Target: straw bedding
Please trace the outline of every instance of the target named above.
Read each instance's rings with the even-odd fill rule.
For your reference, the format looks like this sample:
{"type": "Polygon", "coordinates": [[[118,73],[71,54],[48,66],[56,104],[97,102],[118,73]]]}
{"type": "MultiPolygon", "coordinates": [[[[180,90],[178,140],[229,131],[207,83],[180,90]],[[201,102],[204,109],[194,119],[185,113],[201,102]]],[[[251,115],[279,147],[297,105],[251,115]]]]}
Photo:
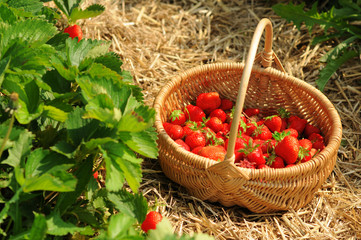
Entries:
{"type": "MultiPolygon", "coordinates": [[[[124,62],[123,68],[131,72],[134,77],[134,82],[144,89],[145,104],[151,106],[160,88],[170,79],[181,71],[204,64],[214,62],[241,62],[245,59],[254,29],[261,18],[266,17],[271,19],[274,29],[274,50],[288,73],[314,86],[319,71],[323,66],[318,60],[334,43],[310,45],[310,38],[305,27],[299,31],[292,25],[281,19],[272,12],[271,6],[279,1],[205,0],[201,1],[195,0],[122,0],[116,1],[109,0],[101,2],[106,6],[106,12],[97,18],[85,20],[81,23],[87,38],[104,39],[112,41],[111,50],[119,54],[124,62]]],[[[202,201],[188,194],[183,187],[169,180],[163,173],[157,160],[144,159],[144,173],[141,190],[151,205],[155,205],[160,212],[172,222],[176,233],[204,232],[212,235],[217,239],[361,239],[361,233],[361,117],[361,65],[358,59],[354,59],[346,64],[333,76],[324,93],[335,106],[341,117],[343,128],[343,138],[334,170],[308,205],[296,211],[292,210],[268,214],[256,214],[239,207],[224,207],[219,204],[202,201]]],[[[98,2],[94,0],[87,0],[84,4],[98,2]]],[[[322,29],[315,29],[315,34],[322,29]]]]}

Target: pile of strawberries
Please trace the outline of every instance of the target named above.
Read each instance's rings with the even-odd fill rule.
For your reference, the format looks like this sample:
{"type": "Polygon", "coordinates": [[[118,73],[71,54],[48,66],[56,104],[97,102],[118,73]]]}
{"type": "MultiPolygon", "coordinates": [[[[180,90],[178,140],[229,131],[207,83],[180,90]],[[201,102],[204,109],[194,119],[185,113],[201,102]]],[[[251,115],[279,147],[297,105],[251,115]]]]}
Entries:
{"type": "MultiPolygon", "coordinates": [[[[241,167],[258,169],[265,168],[281,168],[294,166],[296,164],[306,162],[325,147],[324,139],[319,129],[298,116],[292,115],[283,108],[279,109],[277,114],[267,116],[256,108],[249,108],[244,110],[240,120],[234,151],[235,155],[235,164],[241,167]]],[[[223,161],[226,151],[228,145],[230,129],[233,118],[234,104],[231,100],[223,98],[216,92],[206,92],[198,95],[194,104],[189,104],[183,109],[174,110],[170,115],[167,121],[162,124],[168,135],[178,144],[185,149],[201,156],[218,161],[223,161]]]]}

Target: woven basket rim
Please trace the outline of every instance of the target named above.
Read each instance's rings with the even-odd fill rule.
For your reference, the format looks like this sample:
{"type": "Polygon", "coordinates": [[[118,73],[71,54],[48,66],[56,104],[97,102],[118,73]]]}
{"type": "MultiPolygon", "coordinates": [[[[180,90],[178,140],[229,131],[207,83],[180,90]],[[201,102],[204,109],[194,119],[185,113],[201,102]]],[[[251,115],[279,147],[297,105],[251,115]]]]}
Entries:
{"type": "MultiPolygon", "coordinates": [[[[235,166],[241,172],[251,179],[266,179],[273,176],[276,172],[280,178],[297,174],[307,173],[308,171],[317,166],[320,160],[328,157],[328,155],[333,154],[338,150],[341,141],[342,131],[341,121],[336,109],[326,96],[321,91],[302,80],[292,76],[287,73],[278,70],[272,67],[264,68],[253,64],[252,68],[252,72],[279,78],[284,81],[293,81],[299,86],[310,91],[312,91],[317,98],[328,106],[327,109],[333,125],[334,125],[333,130],[324,149],[317,155],[307,162],[298,164],[290,168],[282,168],[276,169],[272,168],[252,169],[235,166]]],[[[175,151],[180,151],[182,155],[190,157],[199,164],[203,170],[218,164],[216,161],[197,155],[182,148],[173,140],[169,136],[164,130],[160,113],[160,109],[164,101],[164,97],[169,90],[180,81],[194,74],[207,71],[212,71],[217,69],[228,70],[233,70],[238,69],[243,70],[245,64],[237,62],[222,62],[220,63],[211,63],[193,67],[189,69],[185,70],[174,76],[174,78],[165,84],[159,92],[154,101],[153,106],[156,112],[155,121],[155,126],[159,134],[159,138],[165,138],[168,144],[170,144],[175,151]]]]}

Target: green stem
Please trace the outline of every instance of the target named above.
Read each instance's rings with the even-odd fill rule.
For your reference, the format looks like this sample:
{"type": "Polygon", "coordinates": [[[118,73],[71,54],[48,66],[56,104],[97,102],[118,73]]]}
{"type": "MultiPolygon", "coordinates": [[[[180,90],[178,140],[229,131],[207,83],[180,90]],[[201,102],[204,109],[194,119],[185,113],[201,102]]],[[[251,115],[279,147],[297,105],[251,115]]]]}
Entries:
{"type": "Polygon", "coordinates": [[[10,120],[10,124],[7,132],[4,139],[2,144],[0,148],[0,160],[2,155],[2,154],[4,150],[5,146],[6,143],[9,138],[11,131],[15,120],[15,116],[13,113],[10,120]]]}

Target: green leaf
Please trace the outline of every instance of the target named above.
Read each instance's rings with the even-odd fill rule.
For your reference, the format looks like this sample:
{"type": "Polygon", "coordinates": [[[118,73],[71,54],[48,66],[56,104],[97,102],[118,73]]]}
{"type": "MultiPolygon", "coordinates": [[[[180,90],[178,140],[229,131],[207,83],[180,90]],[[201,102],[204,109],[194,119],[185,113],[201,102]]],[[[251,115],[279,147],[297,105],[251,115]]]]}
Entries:
{"type": "Polygon", "coordinates": [[[142,176],[141,166],[142,158],[137,158],[133,151],[130,150],[127,146],[122,143],[113,143],[111,142],[101,147],[102,152],[106,163],[106,188],[110,191],[117,191],[121,190],[124,182],[124,178],[126,179],[132,191],[137,192],[140,185],[141,180],[142,176]]]}
{"type": "Polygon", "coordinates": [[[7,49],[10,48],[13,43],[20,41],[26,41],[29,47],[36,47],[40,46],[46,42],[58,32],[55,26],[43,20],[35,19],[28,19],[28,20],[16,22],[14,25],[0,25],[0,30],[3,34],[0,43],[0,53],[4,54],[7,49]]]}
{"type": "Polygon", "coordinates": [[[83,116],[85,112],[85,110],[80,108],[76,108],[74,111],[68,114],[68,118],[65,123],[65,126],[68,131],[68,134],[72,141],[75,145],[79,145],[82,141],[87,141],[92,138],[92,136],[99,126],[99,121],[91,119],[84,119],[83,116]]]}
{"type": "Polygon", "coordinates": [[[107,234],[110,240],[111,239],[125,239],[122,237],[126,237],[127,233],[128,232],[130,227],[135,223],[135,219],[131,217],[128,215],[121,213],[117,213],[119,214],[113,215],[110,218],[107,234]]]}
{"type": "Polygon", "coordinates": [[[48,191],[67,192],[74,191],[76,184],[77,180],[70,174],[66,172],[57,170],[59,171],[53,171],[50,173],[46,173],[42,175],[26,179],[22,187],[24,192],[43,191],[48,191]]]}
{"type": "Polygon", "coordinates": [[[43,109],[43,112],[44,116],[55,120],[61,122],[65,122],[67,118],[67,113],[55,107],[51,106],[47,106],[45,105],[43,109]]]}
{"type": "Polygon", "coordinates": [[[150,109],[149,107],[141,105],[133,110],[125,114],[120,120],[118,126],[118,131],[120,132],[124,131],[129,132],[139,132],[143,131],[153,125],[154,117],[155,113],[154,109],[150,109]]]}
{"type": "Polygon", "coordinates": [[[51,216],[47,217],[46,222],[48,230],[47,229],[47,234],[58,236],[64,236],[68,234],[82,233],[86,235],[90,235],[94,234],[90,226],[82,227],[78,227],[72,223],[66,222],[62,219],[58,213],[54,212],[53,212],[51,216]]]}
{"type": "Polygon", "coordinates": [[[82,0],[54,0],[54,2],[59,9],[67,16],[69,17],[70,16],[73,9],[77,7],[78,7],[82,0]]]}
{"type": "MultiPolygon", "coordinates": [[[[26,157],[28,156],[31,150],[32,146],[32,142],[34,138],[33,134],[25,130],[16,130],[13,128],[9,138],[12,142],[12,147],[8,150],[9,154],[8,158],[4,161],[3,160],[2,164],[6,164],[11,166],[13,167],[20,166],[24,167],[26,157]],[[18,132],[14,132],[14,130],[16,131],[18,132]]],[[[4,136],[6,135],[1,135],[4,136]]]]}
{"type": "Polygon", "coordinates": [[[29,12],[34,14],[39,12],[42,8],[43,7],[43,3],[41,1],[37,0],[31,0],[33,1],[25,0],[10,0],[9,2],[8,0],[8,5],[13,8],[21,9],[25,11],[25,12],[29,12]]]}
{"type": "Polygon", "coordinates": [[[321,62],[329,62],[336,59],[343,51],[345,49],[350,46],[350,42],[351,43],[357,39],[357,38],[358,37],[355,36],[351,37],[342,42],[335,47],[333,48],[325,54],[318,60],[321,62]]]}
{"type": "Polygon", "coordinates": [[[40,240],[45,239],[47,230],[47,225],[45,216],[41,215],[43,214],[34,213],[35,217],[29,234],[29,239],[34,240],[40,240]]]}
{"type": "Polygon", "coordinates": [[[11,57],[10,56],[0,60],[0,85],[1,87],[5,74],[6,71],[9,67],[11,57]]]}
{"type": "Polygon", "coordinates": [[[121,67],[123,63],[120,58],[116,53],[112,52],[109,52],[105,54],[96,58],[94,62],[99,63],[105,66],[113,71],[117,72],[119,74],[123,73],[122,72],[121,67]]]}
{"type": "Polygon", "coordinates": [[[316,81],[318,88],[323,92],[324,88],[331,77],[336,71],[340,66],[350,59],[355,57],[358,56],[358,52],[350,50],[345,50],[347,51],[344,51],[343,55],[338,58],[327,63],[327,65],[320,71],[320,75],[318,79],[316,81]]]}
{"type": "Polygon", "coordinates": [[[148,205],[147,200],[141,193],[133,194],[132,194],[127,191],[123,189],[118,192],[108,192],[108,199],[114,204],[116,209],[120,212],[128,215],[138,220],[138,223],[142,223],[145,219],[145,217],[148,211],[148,205]]]}
{"type": "Polygon", "coordinates": [[[70,15],[70,20],[73,22],[75,22],[80,19],[84,19],[98,16],[99,15],[104,12],[105,8],[104,6],[98,4],[95,4],[91,5],[84,10],[83,10],[78,7],[73,9],[70,15]]]}
{"type": "Polygon", "coordinates": [[[0,3],[0,19],[4,22],[11,24],[14,24],[17,19],[16,15],[14,13],[10,8],[5,5],[0,3]]]}
{"type": "Polygon", "coordinates": [[[153,128],[148,129],[148,130],[140,132],[120,132],[119,135],[121,141],[134,151],[146,157],[155,159],[158,155],[158,150],[156,141],[157,137],[157,134],[153,128]]]}
{"type": "Polygon", "coordinates": [[[149,240],[176,240],[177,238],[177,237],[173,232],[173,228],[171,224],[167,218],[163,217],[163,218],[157,225],[156,229],[154,230],[152,230],[152,229],[148,231],[148,235],[146,239],[149,240]]]}
{"type": "Polygon", "coordinates": [[[293,22],[300,31],[300,29],[303,22],[308,28],[310,32],[315,24],[318,24],[326,30],[332,26],[338,30],[342,30],[342,28],[333,22],[329,21],[329,16],[325,15],[320,15],[317,11],[317,2],[314,3],[309,11],[305,12],[304,9],[305,4],[304,2],[298,5],[294,5],[293,3],[289,3],[288,5],[280,3],[273,6],[272,8],[275,13],[290,22],[293,22]]]}
{"type": "Polygon", "coordinates": [[[118,123],[120,119],[122,114],[121,115],[120,109],[115,108],[112,101],[109,96],[110,95],[102,94],[101,95],[97,95],[97,96],[90,100],[86,106],[86,113],[83,118],[90,118],[99,120],[99,121],[107,123],[107,126],[114,127],[118,123]]]}
{"type": "Polygon", "coordinates": [[[38,148],[31,152],[27,160],[25,167],[25,174],[26,178],[36,177],[47,173],[51,173],[59,171],[65,172],[75,164],[72,161],[61,155],[60,154],[39,148],[38,148]]]}
{"type": "Polygon", "coordinates": [[[95,48],[100,47],[98,46],[106,45],[104,41],[93,40],[89,39],[85,39],[79,42],[76,38],[73,39],[69,38],[66,40],[66,44],[67,62],[68,66],[79,66],[82,61],[88,56],[89,52],[92,53],[91,51],[95,48]]]}
{"type": "Polygon", "coordinates": [[[72,205],[83,192],[92,177],[93,161],[92,163],[93,157],[94,156],[90,155],[77,167],[79,168],[75,171],[74,175],[78,180],[76,184],[76,187],[72,189],[72,191],[65,193],[61,193],[58,199],[54,210],[62,215],[66,212],[68,208],[72,206],[72,205]]]}
{"type": "Polygon", "coordinates": [[[51,146],[51,150],[55,151],[56,152],[65,156],[70,159],[70,158],[74,158],[76,153],[76,147],[71,144],[66,142],[67,141],[58,141],[52,148],[51,146]]]}

